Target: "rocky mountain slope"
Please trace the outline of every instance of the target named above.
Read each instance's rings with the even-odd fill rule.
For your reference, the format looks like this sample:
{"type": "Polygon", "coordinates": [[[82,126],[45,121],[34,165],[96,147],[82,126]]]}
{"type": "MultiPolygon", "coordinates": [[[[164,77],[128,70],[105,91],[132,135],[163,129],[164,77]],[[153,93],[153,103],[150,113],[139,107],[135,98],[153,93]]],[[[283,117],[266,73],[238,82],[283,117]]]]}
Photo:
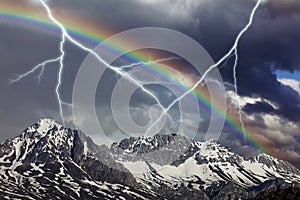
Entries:
{"type": "Polygon", "coordinates": [[[152,137],[141,137],[125,139],[108,147],[96,145],[91,139],[79,131],[64,128],[53,120],[43,119],[29,127],[20,135],[15,138],[6,140],[0,147],[0,199],[42,199],[46,198],[53,199],[179,199],[250,199],[265,191],[284,189],[291,187],[299,187],[300,177],[300,171],[288,163],[277,159],[265,154],[261,154],[252,158],[245,158],[233,153],[229,149],[214,141],[199,142],[176,134],[166,135],[156,135],[152,137]]]}

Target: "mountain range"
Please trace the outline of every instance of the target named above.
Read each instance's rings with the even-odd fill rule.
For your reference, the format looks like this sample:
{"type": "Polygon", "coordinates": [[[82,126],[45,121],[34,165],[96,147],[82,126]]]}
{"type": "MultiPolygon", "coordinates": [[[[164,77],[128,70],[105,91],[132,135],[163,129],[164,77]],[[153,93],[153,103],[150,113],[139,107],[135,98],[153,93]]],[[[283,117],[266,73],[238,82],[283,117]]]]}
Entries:
{"type": "Polygon", "coordinates": [[[42,119],[28,127],[17,137],[4,141],[0,146],[0,199],[87,199],[221,199],[268,199],[268,194],[278,191],[287,191],[292,187],[295,192],[300,186],[300,171],[288,162],[277,159],[266,154],[260,154],[250,158],[243,157],[234,153],[228,148],[213,140],[201,142],[173,133],[169,135],[159,134],[152,137],[141,136],[128,138],[114,143],[109,147],[105,145],[100,146],[94,143],[92,139],[80,131],[66,128],[51,119],[42,119]]]}

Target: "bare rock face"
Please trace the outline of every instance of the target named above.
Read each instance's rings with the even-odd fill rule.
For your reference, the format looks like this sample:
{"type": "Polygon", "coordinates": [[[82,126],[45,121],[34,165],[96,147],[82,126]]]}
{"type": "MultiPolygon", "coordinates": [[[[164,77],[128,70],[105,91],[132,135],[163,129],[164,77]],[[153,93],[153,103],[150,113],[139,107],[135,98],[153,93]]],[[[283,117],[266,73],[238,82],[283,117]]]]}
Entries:
{"type": "Polygon", "coordinates": [[[118,183],[129,186],[138,186],[133,176],[122,164],[118,163],[113,159],[107,146],[103,145],[99,147],[88,137],[78,131],[74,131],[74,141],[72,150],[71,154],[72,159],[94,180],[101,181],[107,181],[111,183],[118,183]],[[93,152],[90,157],[88,152],[85,152],[85,148],[88,150],[93,148],[93,152]]]}
{"type": "Polygon", "coordinates": [[[153,162],[161,165],[165,165],[169,164],[173,165],[177,165],[183,162],[200,149],[195,143],[197,142],[182,136],[176,134],[166,135],[158,134],[153,137],[141,137],[125,139],[118,143],[113,143],[111,146],[111,152],[117,160],[124,160],[134,162],[140,160],[147,162],[153,162]]]}
{"type": "Polygon", "coordinates": [[[12,139],[6,140],[0,147],[0,199],[121,199],[250,199],[255,198],[259,199],[272,197],[276,194],[283,195],[290,191],[292,196],[297,194],[300,180],[300,171],[287,162],[276,159],[266,154],[262,154],[249,158],[239,156],[217,142],[212,140],[204,142],[196,141],[176,134],[166,135],[158,134],[152,137],[140,137],[125,139],[119,142],[112,144],[110,148],[104,145],[98,146],[90,138],[80,131],[65,128],[53,120],[49,119],[43,119],[24,130],[22,134],[12,139]],[[136,173],[135,169],[142,169],[141,173],[136,173]]]}

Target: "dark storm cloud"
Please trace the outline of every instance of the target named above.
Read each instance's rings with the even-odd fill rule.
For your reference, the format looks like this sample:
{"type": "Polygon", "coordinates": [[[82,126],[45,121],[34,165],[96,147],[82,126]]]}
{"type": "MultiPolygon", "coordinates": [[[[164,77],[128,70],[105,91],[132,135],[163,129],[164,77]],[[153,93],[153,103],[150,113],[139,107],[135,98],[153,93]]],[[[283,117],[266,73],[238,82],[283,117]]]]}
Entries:
{"type": "Polygon", "coordinates": [[[275,113],[275,109],[269,104],[265,102],[258,102],[254,104],[249,104],[249,103],[244,106],[243,109],[245,111],[251,114],[256,113],[266,113],[273,114],[275,113]]]}
{"type": "MultiPolygon", "coordinates": [[[[300,51],[300,30],[298,26],[300,18],[300,13],[294,12],[291,14],[285,15],[289,10],[294,11],[300,8],[299,3],[295,3],[292,8],[291,3],[282,4],[284,3],[269,1],[259,9],[254,21],[252,28],[244,36],[241,41],[239,48],[238,85],[240,94],[246,96],[258,96],[269,100],[275,103],[279,108],[277,113],[291,120],[298,121],[300,112],[300,99],[297,93],[291,88],[279,83],[271,68],[292,71],[300,69],[300,59],[299,55],[300,51]]],[[[208,3],[206,9],[200,9],[199,14],[199,18],[205,18],[199,26],[199,42],[203,41],[202,43],[215,59],[220,58],[231,45],[236,34],[246,23],[249,11],[250,5],[254,3],[253,1],[234,1],[222,0],[217,3],[214,1],[208,3]]],[[[232,61],[221,70],[223,77],[226,81],[233,82],[232,77],[232,61]]],[[[247,107],[247,111],[252,112],[257,111],[261,108],[265,111],[272,111],[272,109],[258,103],[258,105],[247,107]]]]}
{"type": "MultiPolygon", "coordinates": [[[[63,6],[67,9],[74,9],[78,11],[78,15],[88,16],[100,22],[117,27],[122,30],[136,27],[153,26],[159,26],[176,29],[190,35],[206,48],[212,57],[216,60],[220,58],[229,48],[232,45],[237,34],[247,22],[250,13],[256,1],[248,0],[215,0],[211,1],[205,0],[180,2],[180,6],[176,7],[179,1],[141,1],[133,0],[124,2],[114,0],[110,1],[90,1],[90,4],[85,1],[79,1],[75,4],[68,1],[52,2],[60,6],[63,6]]],[[[300,100],[297,94],[290,88],[279,83],[271,68],[291,71],[300,69],[300,45],[300,30],[298,26],[300,18],[300,5],[299,1],[289,1],[273,0],[263,3],[254,19],[254,23],[251,29],[243,37],[239,47],[240,57],[238,71],[238,76],[239,90],[240,94],[247,96],[260,96],[269,100],[278,105],[280,114],[285,115],[289,119],[295,120],[295,112],[300,114],[300,108],[298,107],[300,100]]],[[[223,77],[226,81],[232,82],[232,65],[228,65],[221,70],[223,77]]]]}
{"type": "Polygon", "coordinates": [[[269,0],[267,5],[266,6],[270,14],[275,17],[281,16],[285,16],[290,15],[299,14],[300,10],[300,1],[298,0],[269,0]]]}
{"type": "Polygon", "coordinates": [[[91,0],[87,2],[86,0],[77,0],[75,4],[73,1],[66,0],[64,1],[52,1],[52,4],[57,7],[62,7],[66,10],[75,11],[76,15],[96,21],[100,27],[103,25],[113,27],[120,31],[138,27],[156,26],[173,27],[182,28],[180,26],[190,27],[193,22],[190,17],[190,14],[184,15],[180,15],[176,18],[176,14],[170,14],[170,10],[174,7],[171,6],[176,2],[181,4],[182,9],[175,10],[176,12],[189,13],[191,10],[184,10],[184,6],[185,2],[179,1],[168,1],[155,1],[155,3],[151,3],[151,1],[147,1],[131,0],[127,1],[113,0],[105,1],[91,0]]]}
{"type": "MultiPolygon", "coordinates": [[[[300,105],[300,99],[293,89],[279,83],[271,68],[291,71],[298,70],[300,66],[300,45],[300,29],[297,28],[300,20],[300,14],[297,12],[300,8],[299,2],[293,1],[280,1],[274,0],[263,4],[255,17],[253,27],[242,39],[239,47],[240,57],[238,71],[238,81],[240,94],[247,96],[259,96],[267,99],[275,103],[279,108],[277,113],[291,120],[297,120],[295,113],[300,113],[300,108],[296,105],[300,105]]],[[[124,27],[128,28],[144,26],[160,26],[174,28],[183,32],[191,36],[202,44],[208,51],[212,57],[216,60],[222,56],[234,41],[237,34],[247,22],[249,14],[256,1],[242,0],[229,0],[207,1],[203,0],[192,8],[182,5],[181,9],[186,9],[187,15],[168,15],[172,6],[161,2],[156,2],[156,4],[150,4],[134,1],[130,1],[125,4],[112,1],[106,3],[100,2],[102,8],[110,8],[114,7],[114,15],[109,15],[103,14],[111,11],[101,9],[93,14],[99,20],[103,20],[115,24],[119,27],[124,27]]],[[[232,67],[228,64],[222,71],[224,79],[232,82],[232,67]]],[[[252,106],[256,111],[262,105],[252,106]]],[[[246,111],[251,112],[249,106],[246,111]]]]}
{"type": "Polygon", "coordinates": [[[257,103],[253,105],[247,105],[245,109],[246,112],[251,113],[257,112],[260,113],[268,113],[268,112],[280,115],[290,120],[298,122],[299,119],[295,113],[300,113],[300,98],[297,92],[290,87],[279,83],[275,75],[274,76],[268,66],[263,66],[259,68],[252,66],[246,65],[250,68],[243,68],[239,70],[240,74],[239,84],[239,88],[240,94],[248,96],[258,96],[262,98],[267,99],[273,102],[273,103],[279,108],[275,110],[272,106],[265,102],[263,103],[257,103]],[[247,78],[241,78],[245,76],[247,78]]]}
{"type": "MultiPolygon", "coordinates": [[[[92,0],[87,3],[87,1],[79,0],[75,3],[72,1],[67,0],[63,1],[53,1],[53,5],[59,7],[63,7],[67,10],[77,10],[78,16],[87,17],[98,22],[100,27],[102,22],[105,25],[111,25],[121,30],[137,27],[154,26],[158,26],[174,28],[183,32],[191,36],[202,44],[216,60],[221,57],[229,48],[237,34],[247,22],[250,13],[256,1],[248,0],[210,0],[188,1],[184,2],[180,1],[140,1],[136,0],[124,1],[113,0],[107,1],[98,1],[92,0]]],[[[292,1],[271,0],[263,4],[260,8],[254,20],[254,24],[250,31],[243,37],[240,48],[242,56],[241,65],[247,63],[260,68],[262,64],[269,63],[273,63],[276,68],[286,69],[290,70],[299,69],[299,56],[300,29],[297,28],[299,23],[300,17],[298,10],[300,10],[300,5],[299,1],[292,1]]]]}

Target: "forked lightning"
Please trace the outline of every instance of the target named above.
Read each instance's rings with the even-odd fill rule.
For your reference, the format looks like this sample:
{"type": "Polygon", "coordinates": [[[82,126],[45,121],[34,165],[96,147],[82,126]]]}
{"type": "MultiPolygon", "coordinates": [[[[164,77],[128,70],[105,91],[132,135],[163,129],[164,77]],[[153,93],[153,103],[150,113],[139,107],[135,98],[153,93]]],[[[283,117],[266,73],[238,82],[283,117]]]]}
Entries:
{"type": "MultiPolygon", "coordinates": [[[[248,31],[248,30],[251,26],[252,25],[254,16],[258,8],[262,2],[262,0],[258,0],[256,4],[253,9],[249,18],[249,22],[247,24],[241,31],[236,38],[234,43],[232,47],[218,62],[213,65],[212,65],[207,69],[199,80],[195,83],[193,87],[192,87],[188,90],[182,95],[174,100],[166,109],[162,111],[162,113],[158,119],[150,126],[146,133],[146,136],[152,128],[159,122],[166,112],[168,112],[171,108],[173,106],[187,95],[195,90],[198,86],[213,69],[217,67],[229,58],[233,52],[235,56],[235,62],[233,67],[234,69],[234,82],[235,92],[237,95],[237,86],[236,69],[238,62],[238,54],[237,50],[239,42],[244,33],[248,31]]],[[[245,135],[244,125],[242,121],[241,113],[241,109],[240,102],[238,102],[239,110],[239,116],[244,133],[245,135]]]]}
{"type": "Polygon", "coordinates": [[[128,73],[123,69],[144,65],[166,61],[173,59],[178,59],[178,57],[172,57],[153,61],[145,62],[134,63],[129,65],[125,65],[120,67],[112,66],[100,57],[96,52],[77,41],[71,36],[69,34],[66,29],[52,14],[51,10],[44,0],[40,0],[40,2],[47,12],[48,16],[52,22],[60,28],[61,32],[60,53],[59,57],[52,59],[50,59],[36,66],[29,71],[19,76],[15,79],[10,81],[9,84],[14,83],[31,74],[38,70],[41,70],[37,78],[40,80],[43,73],[46,65],[55,62],[59,62],[58,78],[55,91],[57,99],[59,106],[60,115],[63,122],[64,122],[63,110],[62,106],[66,104],[72,106],[72,105],[64,103],[61,99],[60,91],[60,87],[62,83],[62,75],[64,67],[64,55],[65,57],[64,46],[66,39],[79,48],[91,54],[101,63],[105,65],[105,66],[119,75],[125,78],[143,90],[147,94],[151,96],[157,103],[161,107],[162,111],[161,115],[150,126],[145,134],[147,135],[152,128],[161,120],[164,115],[168,115],[168,111],[178,102],[190,93],[194,91],[198,86],[212,70],[216,68],[234,54],[235,58],[233,69],[234,87],[236,95],[238,99],[239,114],[239,118],[242,128],[245,134],[244,125],[242,119],[242,115],[239,97],[238,98],[237,75],[237,69],[239,56],[238,55],[238,46],[241,38],[248,30],[252,25],[254,16],[256,12],[263,0],[258,0],[252,11],[250,16],[249,21],[245,27],[241,31],[236,38],[234,43],[231,49],[217,62],[206,70],[202,76],[192,87],[179,97],[174,100],[167,108],[163,107],[158,98],[150,91],[143,86],[143,83],[135,79],[128,73]]]}

